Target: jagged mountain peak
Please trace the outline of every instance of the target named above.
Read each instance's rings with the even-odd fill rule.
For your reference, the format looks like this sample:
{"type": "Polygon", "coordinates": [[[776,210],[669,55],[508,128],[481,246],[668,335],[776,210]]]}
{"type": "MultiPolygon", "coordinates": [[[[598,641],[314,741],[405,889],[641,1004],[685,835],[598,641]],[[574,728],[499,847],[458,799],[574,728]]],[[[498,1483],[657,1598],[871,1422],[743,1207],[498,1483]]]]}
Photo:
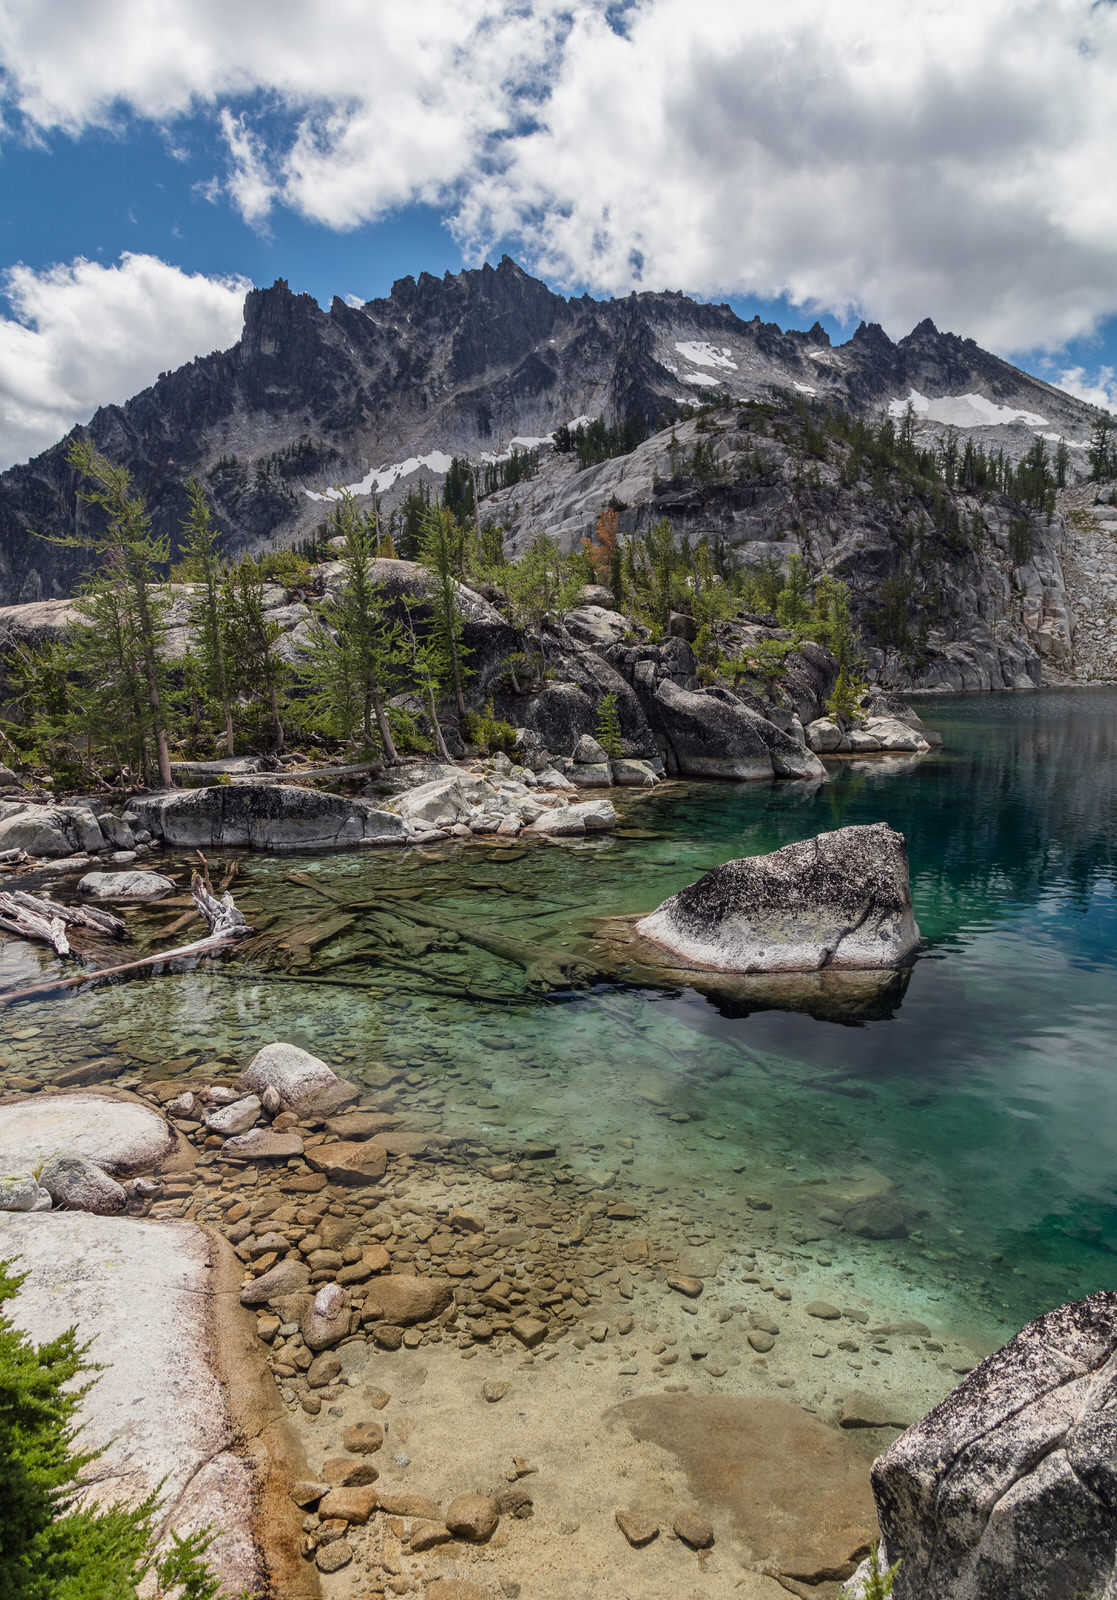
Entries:
{"type": "MultiPolygon", "coordinates": [[[[424,478],[436,483],[452,455],[502,454],[515,440],[545,442],[560,423],[601,416],[609,423],[639,415],[647,426],[717,393],[744,400],[789,392],[869,414],[914,403],[924,426],[997,427],[1012,451],[1023,452],[1039,430],[1084,444],[1091,422],[1091,409],[926,320],[895,344],[878,324],[862,322],[848,342],[835,346],[819,323],[805,331],[738,317],[729,305],[698,302],[677,291],[639,291],[618,299],[564,298],[505,255],[498,264],[398,279],[389,295],[355,306],[336,297],[327,312],[283,278],[246,296],[243,333],[233,348],[186,364],[122,405],[102,408],[88,425],[96,444],[127,465],[150,500],[156,526],[176,533],[184,510],[187,476],[201,475],[233,548],[297,540],[322,520],[324,495],[337,483],[393,499],[424,478]]],[[[31,534],[72,531],[89,512],[76,505],[62,445],[0,476],[0,602],[68,593],[76,575],[75,559],[31,534]]]]}

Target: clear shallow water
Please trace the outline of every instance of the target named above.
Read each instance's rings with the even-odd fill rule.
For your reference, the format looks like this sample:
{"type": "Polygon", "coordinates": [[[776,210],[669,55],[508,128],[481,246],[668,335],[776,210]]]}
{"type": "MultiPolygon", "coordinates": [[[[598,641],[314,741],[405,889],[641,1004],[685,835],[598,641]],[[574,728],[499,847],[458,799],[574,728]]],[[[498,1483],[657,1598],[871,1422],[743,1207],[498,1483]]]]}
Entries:
{"type": "MultiPolygon", "coordinates": [[[[21,1008],[3,1018],[8,1072],[111,1056],[125,1072],[161,1073],[170,1058],[242,1060],[268,1038],[292,1038],[356,1078],[370,1059],[408,1068],[405,1099],[451,1132],[475,1133],[495,1149],[538,1136],[554,1140],[575,1174],[645,1189],[730,1249],[746,1222],[799,1252],[826,1252],[862,1285],[895,1283],[962,1329],[1001,1329],[1117,1278],[1117,689],[928,702],[923,714],[945,737],[944,753],[913,763],[844,763],[826,786],[677,785],[626,801],[637,835],[575,847],[488,848],[243,862],[236,893],[250,915],[303,916],[319,903],[286,877],[294,867],[357,899],[399,886],[424,889],[423,903],[557,948],[584,945],[589,915],[644,911],[715,863],[845,824],[885,820],[908,836],[916,914],[927,945],[891,1018],[848,1025],[775,1010],[734,1017],[696,993],[605,988],[556,1002],[525,1000],[518,971],[451,939],[448,948],[412,951],[413,971],[370,967],[375,992],[231,979],[204,969],[21,1008]],[[891,1184],[913,1228],[910,1239],[855,1241],[818,1219],[829,1197],[891,1184]],[[451,992],[465,982],[518,1003],[476,1003],[451,992]],[[771,1214],[748,1208],[748,1194],[772,1200],[771,1214]]],[[[0,986],[33,972],[42,958],[14,945],[0,950],[0,986]]]]}

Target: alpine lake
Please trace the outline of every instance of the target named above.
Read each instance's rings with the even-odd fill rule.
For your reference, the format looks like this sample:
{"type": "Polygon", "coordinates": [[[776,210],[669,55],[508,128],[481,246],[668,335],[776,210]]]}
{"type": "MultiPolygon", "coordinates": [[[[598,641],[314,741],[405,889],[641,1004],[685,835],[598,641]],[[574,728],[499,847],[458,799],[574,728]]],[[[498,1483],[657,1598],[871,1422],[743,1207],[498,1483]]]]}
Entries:
{"type": "MultiPolygon", "coordinates": [[[[746,1005],[681,987],[618,981],[551,995],[532,992],[522,970],[459,935],[412,928],[391,946],[375,915],[283,972],[251,969],[233,953],[192,967],[23,1004],[0,1014],[0,1087],[100,1063],[95,1080],[128,1088],[175,1074],[234,1074],[264,1042],[291,1040],[359,1084],[372,1067],[397,1072],[396,1105],[423,1126],[448,1134],[466,1167],[510,1160],[591,1193],[627,1200],[645,1217],[670,1216],[692,1243],[713,1247],[731,1272],[736,1252],[760,1253],[761,1269],[925,1323],[977,1356],[1044,1310],[1117,1282],[1117,688],[926,700],[919,710],[945,741],[930,757],[834,761],[825,785],[668,782],[654,791],[620,791],[617,835],[569,842],[478,841],[413,849],[241,859],[232,888],[248,920],[276,933],[330,907],[312,884],[346,900],[376,903],[383,894],[567,954],[593,951],[597,918],[648,910],[716,864],[847,824],[885,821],[906,835],[922,949],[895,996],[874,1011],[832,1016],[746,1005]],[[841,1226],[840,1202],[883,1194],[905,1220],[895,1237],[862,1237],[841,1226]],[[349,937],[390,948],[339,964],[349,937]]],[[[53,957],[14,940],[0,947],[0,989],[54,972],[53,957]]],[[[138,945],[156,949],[177,912],[157,904],[128,912],[138,945]]],[[[184,853],[162,867],[185,886],[191,862],[184,853]]],[[[54,873],[55,893],[66,899],[73,885],[54,873]]]]}

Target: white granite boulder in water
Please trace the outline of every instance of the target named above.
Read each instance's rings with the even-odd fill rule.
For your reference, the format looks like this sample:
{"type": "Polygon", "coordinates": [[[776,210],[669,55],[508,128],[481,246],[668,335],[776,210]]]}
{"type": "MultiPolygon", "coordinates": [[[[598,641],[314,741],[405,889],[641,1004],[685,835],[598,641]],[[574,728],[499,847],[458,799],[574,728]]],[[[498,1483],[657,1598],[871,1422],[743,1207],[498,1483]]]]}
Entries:
{"type": "Polygon", "coordinates": [[[258,1051],[238,1080],[238,1086],[260,1097],[270,1087],[276,1091],[284,1109],[291,1109],[340,1084],[341,1080],[324,1062],[297,1046],[284,1042],[274,1042],[258,1051]]]}
{"type": "MultiPolygon", "coordinates": [[[[901,1561],[893,1592],[896,1600],[1052,1600],[1056,1597],[1103,1597],[1117,1593],[1117,1293],[1103,1291],[1037,1318],[999,1351],[982,1362],[939,1405],[892,1444],[873,1466],[872,1481],[887,1562],[901,1561]]],[[[864,1592],[855,1579],[849,1593],[864,1592]]]]}
{"type": "Polygon", "coordinates": [[[905,838],[884,824],[847,827],[787,846],[768,855],[730,861],[674,895],[636,925],[639,934],[693,965],[740,973],[875,969],[899,966],[918,945],[920,935],[912,914],[905,838]]]}

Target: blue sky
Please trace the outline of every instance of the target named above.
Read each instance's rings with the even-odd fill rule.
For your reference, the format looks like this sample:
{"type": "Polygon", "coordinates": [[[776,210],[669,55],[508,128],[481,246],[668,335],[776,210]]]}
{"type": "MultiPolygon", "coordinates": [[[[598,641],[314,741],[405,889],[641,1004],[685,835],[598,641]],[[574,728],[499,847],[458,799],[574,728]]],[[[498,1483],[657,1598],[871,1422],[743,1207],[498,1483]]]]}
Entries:
{"type": "Polygon", "coordinates": [[[624,294],[633,288],[678,288],[790,326],[819,321],[839,341],[865,316],[898,338],[925,315],[1097,403],[1117,404],[1117,186],[1097,181],[1117,147],[1117,7],[1080,1],[944,0],[918,13],[876,0],[786,0],[779,12],[754,0],[412,0],[407,8],[334,0],[329,27],[310,27],[297,0],[165,0],[4,0],[0,70],[0,464],[28,457],[105,401],[121,401],[166,368],[235,339],[244,285],[282,278],[317,297],[382,295],[405,273],[445,272],[508,253],[564,293],[624,294]]]}

